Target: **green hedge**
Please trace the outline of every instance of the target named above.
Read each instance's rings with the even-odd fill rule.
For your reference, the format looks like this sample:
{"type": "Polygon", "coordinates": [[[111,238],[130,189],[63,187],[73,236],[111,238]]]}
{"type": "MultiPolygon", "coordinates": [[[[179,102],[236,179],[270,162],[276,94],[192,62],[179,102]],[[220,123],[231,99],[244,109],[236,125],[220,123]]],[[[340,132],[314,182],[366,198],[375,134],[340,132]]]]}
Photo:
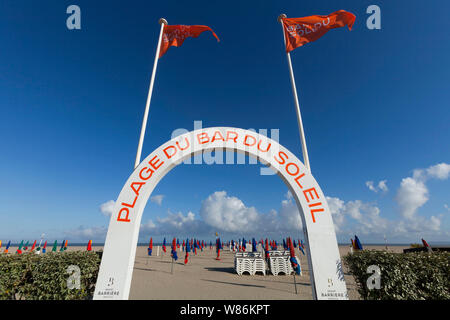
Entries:
{"type": "Polygon", "coordinates": [[[27,253],[19,255],[17,254],[4,254],[0,255],[0,299],[6,299],[47,300],[90,299],[93,295],[95,284],[97,277],[101,258],[99,253],[83,251],[76,251],[72,252],[51,252],[39,255],[27,253]],[[67,285],[67,281],[71,274],[67,273],[67,268],[71,265],[75,265],[79,267],[81,272],[80,281],[80,289],[69,289],[67,285]]]}
{"type": "Polygon", "coordinates": [[[436,252],[394,253],[383,251],[365,250],[344,256],[344,262],[354,276],[358,286],[358,291],[363,299],[372,300],[401,300],[450,299],[450,252],[436,252]],[[381,273],[381,282],[380,289],[375,289],[369,290],[367,286],[367,279],[374,273],[367,273],[367,268],[372,265],[379,266],[381,273]]]}

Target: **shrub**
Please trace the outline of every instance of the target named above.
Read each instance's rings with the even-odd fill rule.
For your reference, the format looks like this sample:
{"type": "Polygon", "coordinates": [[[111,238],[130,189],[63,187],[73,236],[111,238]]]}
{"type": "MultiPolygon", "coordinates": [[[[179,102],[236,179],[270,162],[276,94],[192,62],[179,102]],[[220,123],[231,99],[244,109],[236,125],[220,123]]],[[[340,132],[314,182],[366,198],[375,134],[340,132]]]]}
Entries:
{"type": "Polygon", "coordinates": [[[0,255],[0,299],[6,299],[47,300],[51,299],[62,300],[75,299],[79,300],[86,299],[90,299],[93,295],[94,290],[101,258],[99,254],[94,252],[80,251],[72,252],[52,252],[38,255],[30,253],[20,254],[22,255],[12,254],[0,255]],[[67,272],[67,268],[72,265],[80,267],[80,289],[68,289],[67,280],[72,275],[67,272]]]}
{"type": "Polygon", "coordinates": [[[394,253],[383,251],[365,250],[344,256],[344,262],[354,276],[358,286],[358,291],[363,299],[374,300],[401,300],[450,299],[450,252],[435,252],[394,253]],[[381,288],[369,290],[367,286],[367,279],[374,273],[367,273],[367,268],[372,265],[379,266],[381,274],[381,288]]]}

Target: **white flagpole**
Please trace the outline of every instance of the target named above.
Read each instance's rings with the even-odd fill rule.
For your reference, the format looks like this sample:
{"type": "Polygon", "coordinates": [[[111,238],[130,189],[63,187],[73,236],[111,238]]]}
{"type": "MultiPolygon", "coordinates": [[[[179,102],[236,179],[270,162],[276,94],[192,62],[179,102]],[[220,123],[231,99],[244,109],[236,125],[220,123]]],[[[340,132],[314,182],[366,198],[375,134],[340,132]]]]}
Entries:
{"type": "MultiPolygon", "coordinates": [[[[292,65],[290,55],[287,51],[287,59],[290,72],[290,77],[295,104],[299,130],[301,140],[302,150],[304,160],[306,168],[311,172],[305,137],[300,110],[297,93],[292,65]]],[[[278,18],[278,20],[281,24],[283,33],[283,37],[285,46],[286,46],[286,41],[284,28],[283,23],[281,19],[288,17],[284,14],[281,14],[278,18]]]]}
{"type": "Polygon", "coordinates": [[[134,169],[139,165],[141,158],[142,147],[145,134],[147,121],[148,117],[149,109],[153,88],[157,65],[159,58],[160,49],[162,38],[164,26],[169,23],[163,18],[158,21],[161,25],[160,33],[157,46],[154,63],[148,94],[145,111],[143,119],[141,131],[140,136],[136,157],[134,169]]]}

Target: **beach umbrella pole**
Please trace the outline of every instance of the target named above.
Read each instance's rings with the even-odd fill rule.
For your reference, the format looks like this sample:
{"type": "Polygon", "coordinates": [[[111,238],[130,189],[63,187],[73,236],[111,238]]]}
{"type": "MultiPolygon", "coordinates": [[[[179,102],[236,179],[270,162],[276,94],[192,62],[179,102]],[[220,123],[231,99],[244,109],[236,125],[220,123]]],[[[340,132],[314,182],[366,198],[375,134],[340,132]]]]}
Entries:
{"type": "Polygon", "coordinates": [[[294,280],[295,294],[298,294],[297,289],[296,283],[295,270],[294,271],[294,280]]]}
{"type": "Polygon", "coordinates": [[[173,274],[173,264],[174,260],[172,256],[171,270],[171,274],[173,274]]]}

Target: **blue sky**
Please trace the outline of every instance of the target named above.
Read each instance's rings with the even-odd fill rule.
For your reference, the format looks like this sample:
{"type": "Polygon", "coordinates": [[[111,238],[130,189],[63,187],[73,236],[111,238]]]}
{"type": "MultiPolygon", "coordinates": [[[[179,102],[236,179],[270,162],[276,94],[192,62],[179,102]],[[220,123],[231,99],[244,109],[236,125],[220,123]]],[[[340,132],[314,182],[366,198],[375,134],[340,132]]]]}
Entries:
{"type": "MultiPolygon", "coordinates": [[[[142,157],[171,138],[172,131],[179,128],[193,129],[195,120],[202,121],[203,127],[222,126],[261,129],[279,129],[279,142],[301,158],[301,150],[281,30],[276,18],[281,12],[293,17],[330,13],[343,8],[357,16],[352,32],[345,28],[331,30],[322,38],[293,51],[291,56],[297,84],[312,171],[329,200],[336,226],[338,239],[347,242],[351,234],[358,233],[363,241],[383,242],[384,233],[391,242],[420,241],[420,237],[437,242],[449,242],[450,170],[449,52],[450,48],[447,17],[450,5],[443,1],[203,1],[182,3],[173,1],[50,1],[37,2],[20,0],[0,3],[0,201],[0,240],[37,239],[43,232],[51,239],[82,241],[92,238],[102,242],[109,221],[103,204],[116,198],[133,167],[159,30],[158,18],[163,17],[171,24],[198,24],[210,26],[220,38],[220,44],[208,32],[195,39],[187,39],[181,48],[171,48],[159,62],[142,157]],[[73,3],[81,8],[81,30],[68,30],[66,8],[73,3]],[[366,8],[375,3],[381,8],[381,30],[368,30],[366,8]],[[373,180],[373,192],[366,184],[373,180]]],[[[228,231],[204,223],[204,217],[225,212],[208,212],[208,204],[219,203],[224,210],[236,210],[243,214],[254,209],[262,220],[270,211],[289,218],[296,212],[286,187],[277,176],[260,176],[260,165],[181,165],[170,172],[155,189],[154,195],[163,195],[161,203],[149,202],[144,213],[140,240],[145,242],[150,234],[156,239],[180,234],[170,222],[178,219],[188,230],[200,226],[193,236],[212,238],[211,227],[225,235],[228,231]]],[[[276,237],[297,232],[283,227],[282,220],[276,237]]],[[[245,236],[259,235],[262,231],[257,228],[250,233],[236,232],[245,236]]]]}

